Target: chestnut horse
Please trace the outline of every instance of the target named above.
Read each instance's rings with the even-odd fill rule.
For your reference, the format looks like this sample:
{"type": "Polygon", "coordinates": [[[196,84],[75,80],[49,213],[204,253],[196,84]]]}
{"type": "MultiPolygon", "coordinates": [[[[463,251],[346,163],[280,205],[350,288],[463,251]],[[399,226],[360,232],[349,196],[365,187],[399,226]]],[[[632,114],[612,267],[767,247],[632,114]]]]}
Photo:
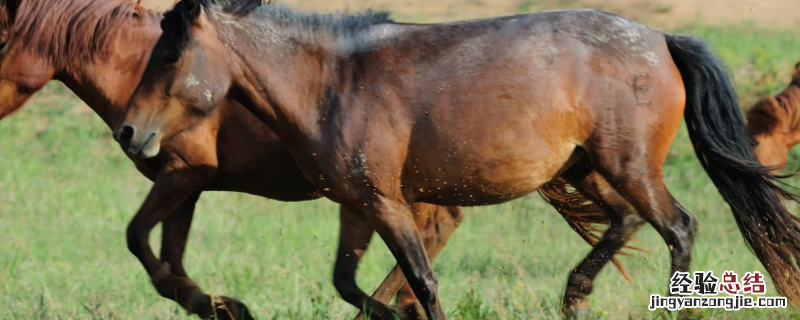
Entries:
{"type": "Polygon", "coordinates": [[[800,61],[795,66],[791,82],[783,91],[775,96],[768,96],[761,99],[747,112],[747,130],[751,139],[757,143],[755,151],[760,162],[766,166],[774,167],[776,172],[785,167],[789,150],[800,141],[800,61]]]}
{"type": "MultiPolygon", "coordinates": [[[[158,157],[147,160],[132,158],[138,170],[155,184],[128,230],[130,250],[141,259],[159,292],[166,297],[177,301],[186,309],[207,318],[211,312],[206,306],[211,297],[204,294],[186,275],[182,259],[196,201],[204,190],[236,191],[287,201],[309,200],[319,197],[314,186],[305,179],[283,145],[270,130],[235,102],[223,102],[218,113],[163,146],[158,157]],[[150,231],[159,221],[164,223],[160,263],[155,257],[146,241],[150,231]]],[[[65,1],[61,0],[15,1],[0,0],[0,119],[22,106],[25,101],[51,79],[61,80],[94,110],[113,129],[145,68],[151,50],[161,33],[159,26],[161,14],[145,10],[128,1],[112,0],[65,1]]],[[[461,220],[459,208],[414,203],[415,221],[423,236],[428,254],[433,259],[441,250],[461,220]]],[[[584,205],[584,199],[577,194],[568,192],[565,185],[552,183],[544,193],[572,227],[593,245],[592,222],[603,223],[604,216],[596,216],[592,205],[584,205]]],[[[373,295],[379,301],[388,302],[406,281],[397,266],[373,295]]],[[[222,314],[222,309],[239,303],[220,296],[217,313],[222,314]]],[[[402,301],[413,301],[414,295],[407,286],[402,291],[402,301]]]]}
{"type": "Polygon", "coordinates": [[[408,205],[417,201],[459,206],[499,204],[525,195],[561,176],[607,214],[611,223],[603,238],[569,276],[561,311],[568,317],[585,314],[594,276],[646,221],[659,232],[671,250],[671,272],[688,272],[697,224],[695,218],[672,197],[664,183],[661,168],[683,116],[700,163],[731,208],[742,235],[771,276],[777,289],[796,305],[800,300],[800,277],[793,260],[800,258],[800,222],[782,205],[781,196],[796,200],[757,159],[746,133],[737,98],[721,61],[697,38],[663,33],[611,14],[592,10],[552,11],[442,24],[375,23],[386,13],[370,12],[361,15],[305,14],[280,5],[263,4],[258,0],[183,0],[164,16],[162,34],[114,136],[128,154],[146,159],[158,153],[162,145],[217,112],[220,101],[237,100],[272,129],[285,144],[307,178],[330,199],[350,209],[354,224],[352,237],[340,245],[333,280],[343,299],[357,307],[367,305],[374,318],[391,319],[390,309],[342,279],[352,280],[359,253],[375,229],[389,247],[430,319],[446,319],[437,294],[437,283],[408,205]],[[186,79],[204,79],[198,84],[186,79]]]}

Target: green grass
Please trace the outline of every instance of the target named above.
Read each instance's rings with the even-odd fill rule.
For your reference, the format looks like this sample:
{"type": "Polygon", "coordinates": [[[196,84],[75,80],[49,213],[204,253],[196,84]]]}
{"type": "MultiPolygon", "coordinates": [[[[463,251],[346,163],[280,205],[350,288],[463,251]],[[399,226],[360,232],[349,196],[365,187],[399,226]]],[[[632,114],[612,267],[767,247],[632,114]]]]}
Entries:
{"type": "MultiPolygon", "coordinates": [[[[158,297],[141,265],[126,249],[124,231],[128,221],[139,206],[151,183],[141,176],[114,143],[106,126],[60,84],[52,83],[21,111],[0,123],[0,319],[187,319],[174,303],[158,297]]],[[[261,319],[347,319],[357,311],[339,298],[330,281],[337,233],[337,207],[327,200],[289,204],[236,193],[205,193],[200,200],[186,258],[187,271],[208,291],[242,298],[261,319]]],[[[443,303],[452,319],[554,319],[568,274],[590,248],[570,230],[555,211],[534,195],[504,205],[466,209],[465,221],[435,264],[443,303]]],[[[685,130],[681,128],[665,165],[665,181],[676,198],[698,218],[700,225],[691,269],[735,272],[765,271],[743,243],[728,208],[698,164],[685,130]]],[[[788,82],[790,69],[800,56],[800,36],[797,32],[752,30],[745,27],[720,29],[698,28],[683,31],[707,38],[730,67],[745,106],[753,103],[757,96],[779,90],[788,82]]],[[[649,225],[639,233],[635,244],[651,252],[621,259],[635,282],[629,285],[612,266],[605,268],[598,277],[590,301],[595,319],[670,319],[665,312],[649,312],[646,308],[651,293],[665,294],[669,267],[668,249],[649,225]]],[[[393,258],[380,240],[375,238],[357,277],[365,291],[374,289],[393,264],[393,258]]],[[[698,315],[708,319],[798,319],[800,314],[789,310],[760,310],[733,312],[706,309],[698,315]]],[[[159,235],[157,231],[152,238],[157,251],[159,235]]],[[[768,294],[776,294],[770,283],[768,294]]]]}

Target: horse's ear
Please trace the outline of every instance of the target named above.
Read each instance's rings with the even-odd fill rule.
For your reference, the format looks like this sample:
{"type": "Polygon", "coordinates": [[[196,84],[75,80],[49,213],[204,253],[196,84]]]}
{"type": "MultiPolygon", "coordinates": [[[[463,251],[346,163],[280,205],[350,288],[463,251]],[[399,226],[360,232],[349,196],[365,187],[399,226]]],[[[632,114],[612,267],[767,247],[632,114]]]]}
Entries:
{"type": "MultiPolygon", "coordinates": [[[[795,68],[792,77],[792,84],[799,86],[800,86],[800,62],[798,62],[795,66],[795,68]]],[[[798,101],[796,102],[800,103],[800,101],[798,101]]]]}
{"type": "Polygon", "coordinates": [[[200,0],[183,0],[185,7],[186,10],[193,21],[197,19],[202,11],[202,6],[200,2],[200,0]]]}
{"type": "Polygon", "coordinates": [[[143,6],[141,4],[142,0],[138,0],[135,2],[134,9],[134,17],[139,18],[145,16],[147,9],[143,6]]]}
{"type": "Polygon", "coordinates": [[[7,42],[10,35],[11,30],[15,22],[18,9],[22,0],[0,0],[0,43],[5,44],[3,43],[7,42]]]}

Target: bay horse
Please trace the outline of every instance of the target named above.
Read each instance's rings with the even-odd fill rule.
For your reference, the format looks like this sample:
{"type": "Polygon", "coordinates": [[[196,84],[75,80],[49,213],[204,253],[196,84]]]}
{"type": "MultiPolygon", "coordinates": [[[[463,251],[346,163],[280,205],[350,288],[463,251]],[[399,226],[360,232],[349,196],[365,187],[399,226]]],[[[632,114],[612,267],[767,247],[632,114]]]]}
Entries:
{"type": "MultiPolygon", "coordinates": [[[[128,230],[129,248],[142,262],[160,294],[177,302],[188,311],[206,318],[213,312],[225,316],[225,308],[235,310],[245,306],[232,298],[208,296],[187,276],[182,260],[196,202],[203,191],[227,191],[242,192],[284,201],[299,201],[319,198],[320,194],[302,174],[276,135],[236,102],[221,102],[220,112],[164,144],[158,156],[150,159],[131,158],[140,172],[155,183],[128,230]],[[156,259],[146,240],[151,230],[159,221],[164,224],[160,260],[156,259]],[[215,311],[208,308],[211,300],[215,300],[215,311]]],[[[163,15],[122,0],[40,0],[36,1],[0,0],[0,120],[20,108],[28,98],[52,79],[61,81],[91,107],[110,128],[114,128],[143,72],[152,48],[161,34],[159,24],[163,15]]],[[[442,249],[462,219],[459,208],[414,203],[415,222],[423,236],[427,253],[432,260],[442,249]]],[[[568,192],[563,180],[561,184],[551,183],[543,194],[583,238],[593,244],[592,223],[605,223],[604,216],[595,215],[594,205],[584,205],[585,200],[578,193],[568,192]]],[[[400,289],[399,302],[416,300],[399,267],[395,267],[372,297],[386,303],[400,289]]],[[[232,318],[243,319],[244,315],[233,314],[232,318]]]]}
{"type": "MultiPolygon", "coordinates": [[[[159,293],[180,303],[187,310],[208,319],[213,312],[225,316],[229,310],[235,319],[247,319],[249,314],[244,305],[229,297],[209,297],[185,273],[182,259],[195,205],[202,191],[209,190],[244,192],[284,201],[312,200],[320,197],[302,175],[277,137],[243,108],[225,101],[220,117],[213,119],[184,134],[161,153],[158,159],[147,160],[132,158],[138,170],[155,183],[145,202],[128,229],[129,245],[132,253],[143,262],[159,293]],[[164,223],[160,263],[155,260],[147,241],[150,230],[159,222],[164,223]],[[209,141],[216,143],[212,148],[196,145],[209,141]],[[210,309],[212,298],[218,310],[210,309]]],[[[145,10],[129,1],[73,1],[45,0],[39,1],[6,2],[2,7],[2,42],[3,50],[0,65],[0,119],[19,108],[30,96],[52,79],[60,80],[92,108],[113,129],[143,72],[150,51],[161,33],[159,22],[163,16],[159,13],[145,10]],[[73,29],[52,30],[50,26],[63,26],[73,24],[73,29]]],[[[424,236],[432,259],[440,252],[463,218],[459,208],[415,203],[416,222],[424,236]]],[[[376,292],[375,298],[387,303],[406,282],[402,274],[397,267],[384,281],[376,292]]],[[[406,287],[400,297],[405,301],[413,300],[413,293],[406,287]]]]}
{"type": "Polygon", "coordinates": [[[780,197],[797,200],[757,159],[746,132],[736,95],[722,64],[702,40],[689,36],[663,33],[609,13],[592,10],[550,11],[441,24],[375,23],[375,17],[386,13],[371,11],[360,15],[306,14],[281,5],[263,4],[258,0],[182,0],[164,16],[161,36],[114,135],[125,152],[146,159],[159,152],[161,145],[216,113],[221,101],[237,100],[278,135],[305,176],[328,198],[348,208],[360,231],[340,246],[334,269],[334,284],[344,300],[357,307],[366,305],[374,319],[392,319],[390,308],[364,294],[352,281],[360,250],[375,230],[391,250],[429,319],[446,319],[438,294],[437,283],[408,205],[419,201],[441,205],[466,206],[498,204],[526,195],[559,176],[604,210],[611,223],[603,238],[570,274],[561,307],[564,317],[585,315],[594,277],[645,221],[657,230],[671,250],[671,272],[688,272],[697,225],[696,219],[666,189],[661,168],[683,117],[700,163],[728,204],[747,244],[763,264],[779,292],[796,306],[800,300],[800,278],[794,260],[800,258],[800,221],[785,209],[780,197]]]}
{"type": "Polygon", "coordinates": [[[760,162],[766,166],[773,167],[776,174],[785,166],[789,150],[800,141],[800,61],[795,66],[791,82],[782,92],[774,96],[768,96],[761,99],[747,112],[747,130],[751,139],[757,143],[755,151],[760,162]]]}

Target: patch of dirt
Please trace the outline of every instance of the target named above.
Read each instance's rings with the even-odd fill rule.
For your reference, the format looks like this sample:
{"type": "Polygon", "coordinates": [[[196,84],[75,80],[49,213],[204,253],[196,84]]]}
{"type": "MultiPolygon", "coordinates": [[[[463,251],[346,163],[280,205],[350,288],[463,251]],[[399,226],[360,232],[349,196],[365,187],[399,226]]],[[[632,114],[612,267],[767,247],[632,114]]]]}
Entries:
{"type": "Polygon", "coordinates": [[[672,28],[701,21],[703,24],[720,26],[747,23],[753,23],[756,27],[786,29],[800,26],[800,1],[796,0],[586,0],[587,7],[591,7],[611,12],[661,28],[672,28]]]}
{"type": "MultiPolygon", "coordinates": [[[[280,2],[308,11],[328,12],[332,11],[355,12],[371,8],[391,10],[398,21],[429,22],[439,22],[488,17],[523,12],[567,8],[593,8],[615,13],[657,28],[673,28],[694,23],[701,20],[703,24],[721,26],[734,24],[751,23],[762,28],[791,28],[800,27],[800,1],[796,0],[434,0],[280,0],[280,2]]],[[[150,8],[159,8],[163,10],[170,9],[175,0],[142,0],[142,4],[150,8]]]]}
{"type": "Polygon", "coordinates": [[[141,0],[140,4],[145,7],[151,9],[153,9],[163,11],[169,10],[173,5],[176,2],[172,0],[141,0]]]}

